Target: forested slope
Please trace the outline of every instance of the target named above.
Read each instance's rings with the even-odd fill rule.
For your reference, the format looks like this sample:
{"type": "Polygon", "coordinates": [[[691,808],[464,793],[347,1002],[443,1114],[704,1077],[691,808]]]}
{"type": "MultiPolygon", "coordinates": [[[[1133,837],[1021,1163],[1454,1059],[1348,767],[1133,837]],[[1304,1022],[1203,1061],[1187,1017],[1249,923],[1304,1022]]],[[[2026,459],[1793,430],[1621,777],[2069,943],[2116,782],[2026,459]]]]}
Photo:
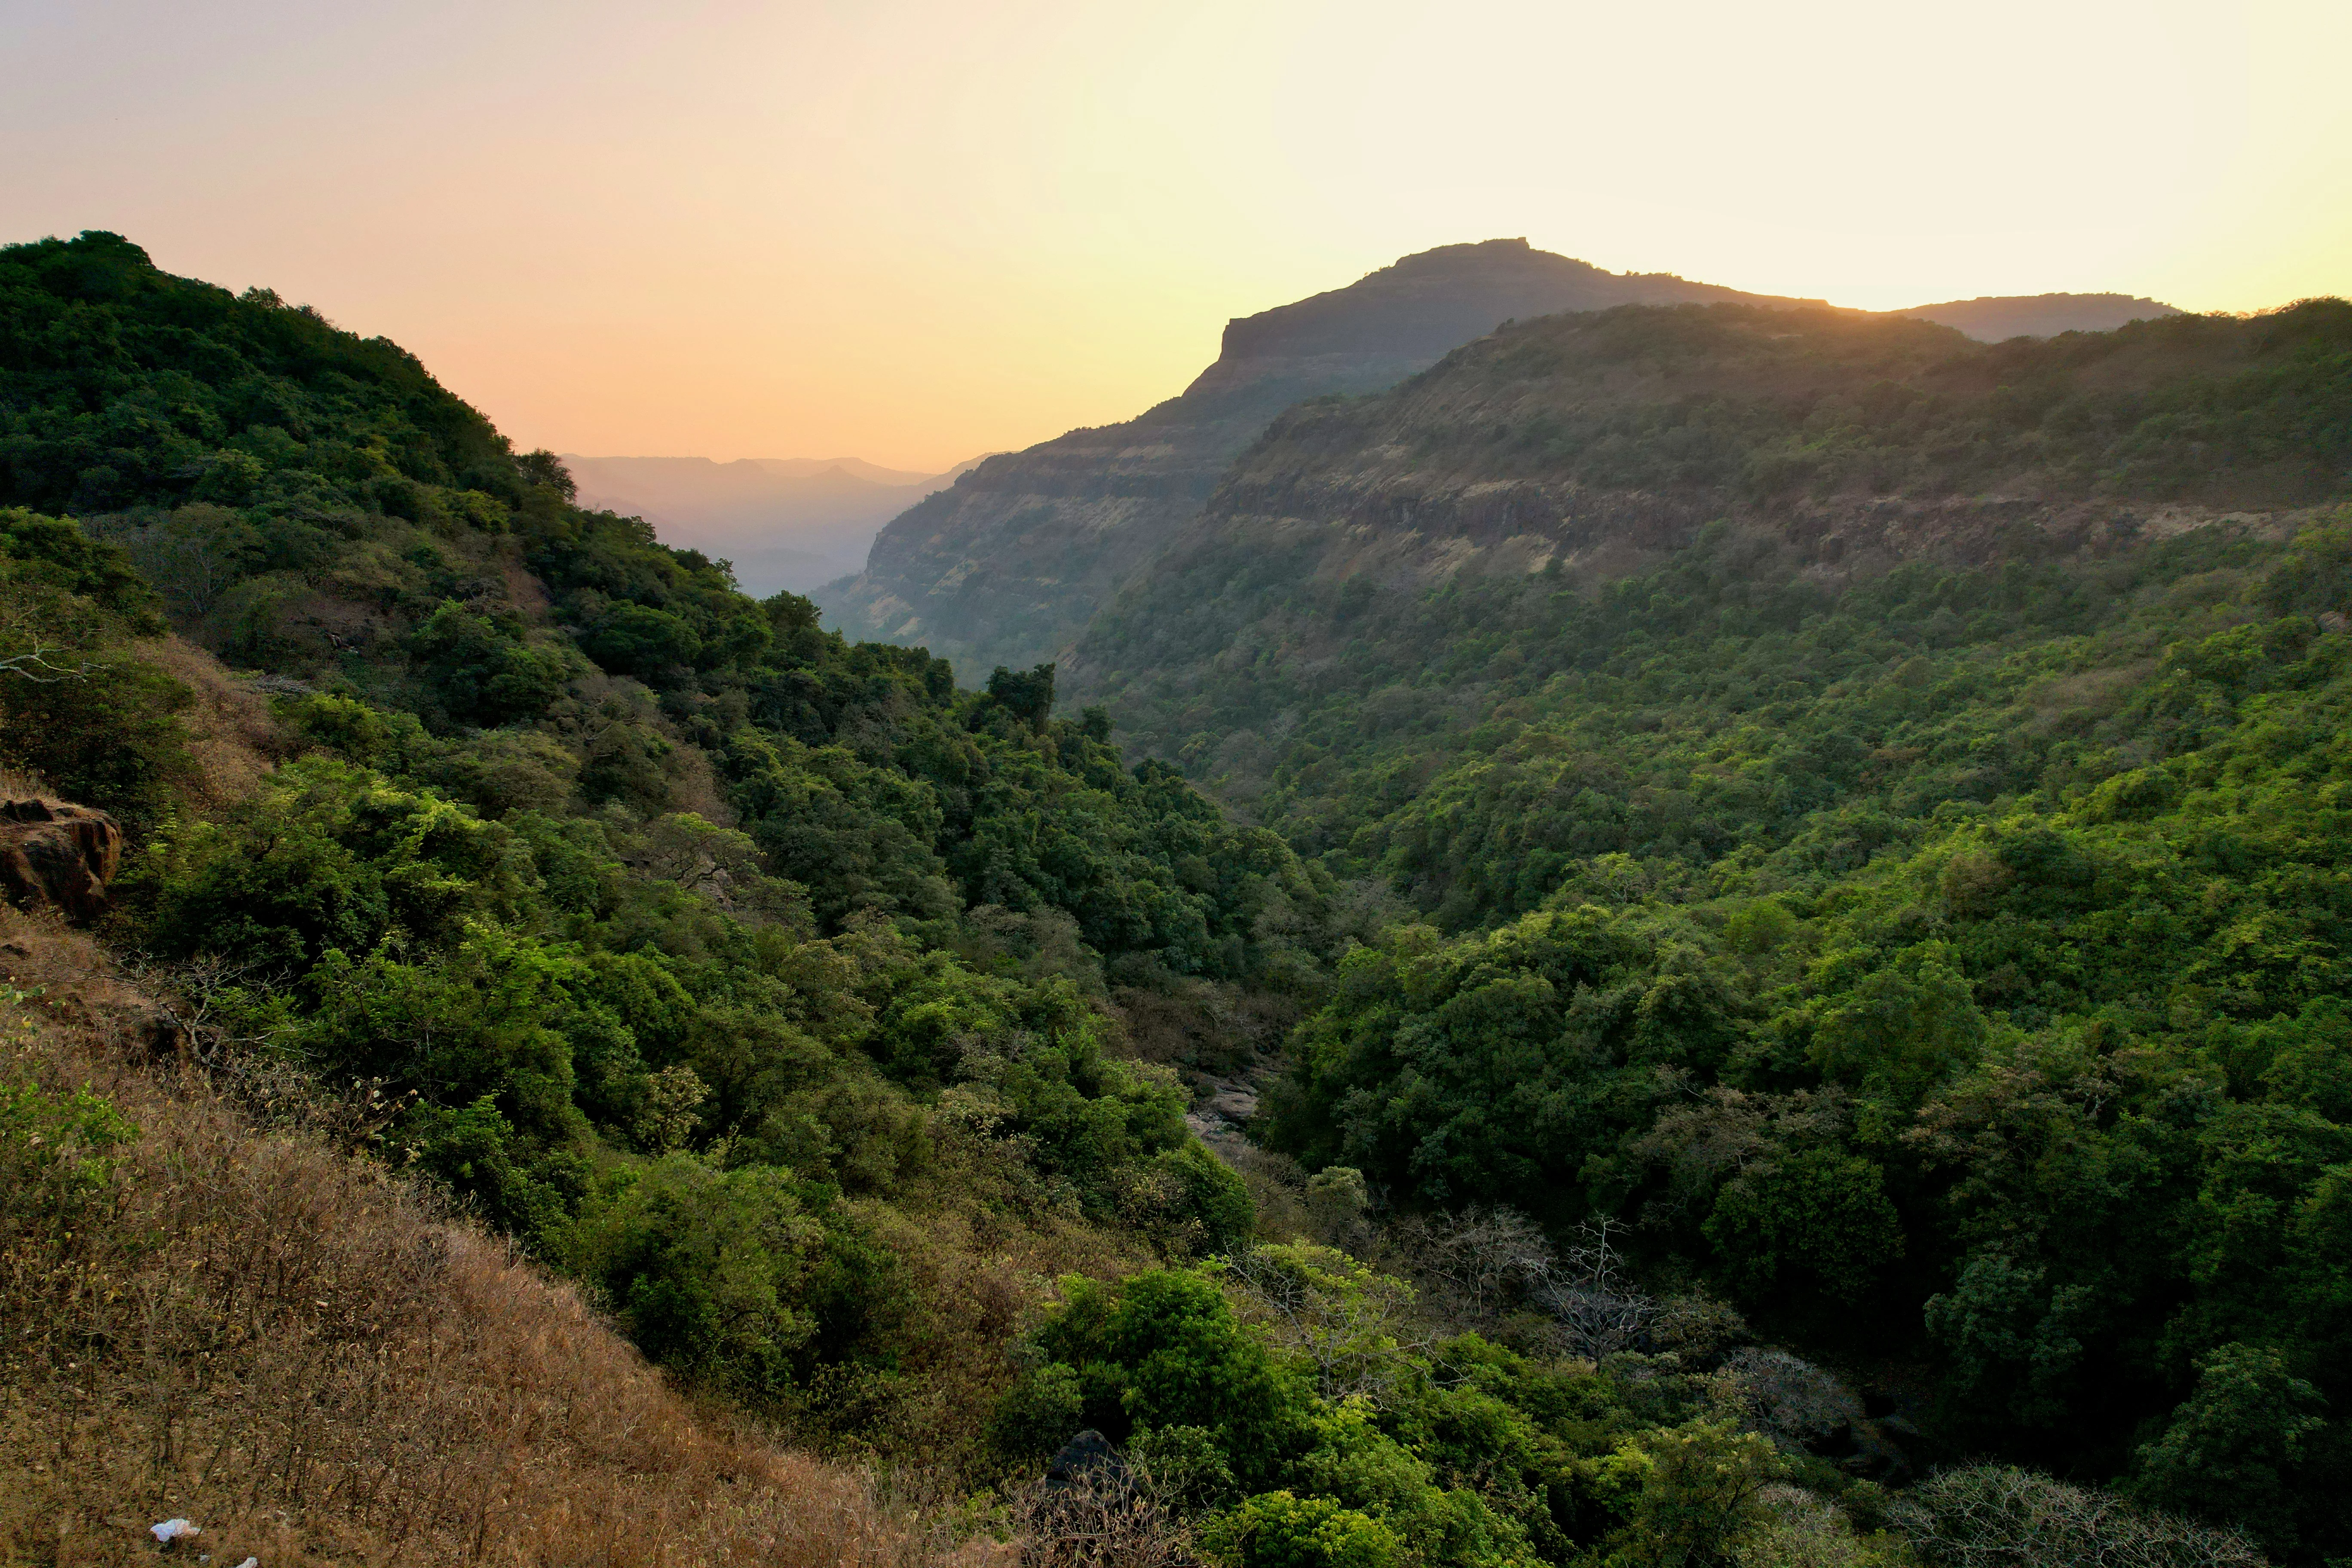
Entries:
{"type": "Polygon", "coordinates": [[[2345,1552],[2347,1240],[2331,1228],[2352,1131],[2352,306],[2319,300],[2251,321],[2182,318],[1988,350],[1930,325],[1632,309],[1506,330],[1385,395],[1295,409],[1233,470],[1201,523],[1088,632],[1084,678],[1129,728],[1343,878],[1374,876],[1428,921],[1349,955],[1330,1002],[1301,1026],[1266,1135],[1307,1165],[1354,1165],[1404,1209],[1509,1203],[1561,1229],[1600,1215],[1622,1223],[1653,1284],[1716,1289],[1797,1344],[1853,1366],[1941,1442],[2100,1478],[2250,1530],[2298,1561],[2345,1552]]]}
{"type": "Polygon", "coordinates": [[[1332,943],[1321,877],[1265,831],[1235,827],[1163,763],[1122,767],[1100,720],[1054,718],[1050,672],[960,695],[946,664],[917,650],[844,644],[799,597],[744,597],[719,563],[657,546],[642,522],[573,507],[559,464],[520,455],[395,346],[340,332],[312,312],[161,274],[127,241],[94,235],[0,251],[0,535],[9,655],[37,658],[0,680],[0,763],[134,829],[116,933],[197,1005],[216,1048],[283,1058],[385,1106],[384,1147],[596,1289],[655,1358],[835,1437],[972,1444],[1007,1327],[950,1305],[992,1289],[1016,1312],[1019,1274],[1190,1255],[1248,1234],[1249,1199],[1183,1127],[1189,1093],[1171,1070],[1122,1059],[1112,990],[1309,984],[1332,943]],[[167,626],[219,653],[270,703],[268,773],[218,809],[203,810],[167,626]]]}

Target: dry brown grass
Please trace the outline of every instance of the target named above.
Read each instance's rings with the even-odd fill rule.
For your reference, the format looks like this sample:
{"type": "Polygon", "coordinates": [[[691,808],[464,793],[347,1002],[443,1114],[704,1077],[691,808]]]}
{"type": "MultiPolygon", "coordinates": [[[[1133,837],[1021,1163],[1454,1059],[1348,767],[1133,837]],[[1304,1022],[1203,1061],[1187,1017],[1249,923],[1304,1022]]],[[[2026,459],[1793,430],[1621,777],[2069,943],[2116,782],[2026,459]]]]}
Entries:
{"type": "Polygon", "coordinates": [[[193,805],[201,810],[215,809],[250,796],[287,747],[287,739],[260,692],[236,679],[211,653],[176,636],[151,639],[132,645],[136,657],[184,684],[194,695],[194,706],[184,715],[191,736],[189,748],[201,775],[190,793],[193,805]]]}
{"type": "MultiPolygon", "coordinates": [[[[104,1030],[47,1006],[63,992],[133,994],[86,939],[60,928],[0,913],[0,942],[16,982],[53,987],[41,1003],[0,1006],[9,1042],[0,1081],[62,1094],[88,1085],[137,1125],[89,1222],[68,1237],[41,1225],[30,1189],[0,1197],[0,1563],[107,1564],[152,1555],[152,1523],[185,1516],[204,1530],[194,1546],[224,1568],[251,1554],[274,1566],[296,1555],[328,1563],[903,1564],[1008,1561],[1012,1549],[947,1528],[945,1513],[889,1491],[874,1472],[787,1452],[743,1424],[689,1405],[562,1286],[469,1226],[436,1213],[407,1184],[299,1129],[262,1129],[200,1081],[130,1060],[104,1030]]],[[[24,1163],[0,1160],[0,1180],[23,1182],[24,1163]]]]}

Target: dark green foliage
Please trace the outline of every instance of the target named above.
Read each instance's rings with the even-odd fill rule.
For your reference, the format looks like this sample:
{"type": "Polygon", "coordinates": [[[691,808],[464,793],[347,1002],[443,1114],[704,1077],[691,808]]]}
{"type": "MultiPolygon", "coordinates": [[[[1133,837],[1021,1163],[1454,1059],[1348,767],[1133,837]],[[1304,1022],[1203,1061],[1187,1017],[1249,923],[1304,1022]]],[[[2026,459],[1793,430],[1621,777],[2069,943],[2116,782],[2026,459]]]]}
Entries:
{"type": "Polygon", "coordinates": [[[1837,492],[1973,494],[2015,475],[2114,494],[2294,501],[2340,494],[2352,464],[2352,302],[2312,300],[2253,320],[2176,314],[2113,331],[1982,345],[1925,321],[1734,306],[1633,307],[1556,316],[1506,328],[1382,397],[1316,400],[1284,416],[1241,466],[1242,474],[1295,454],[1410,447],[1421,469],[1475,471],[1482,479],[1535,477],[1595,490],[1708,490],[1757,501],[1837,492]]]}
{"type": "Polygon", "coordinates": [[[1049,663],[1037,666],[1024,673],[1017,673],[1000,666],[992,673],[986,684],[986,693],[991,700],[1034,728],[1043,725],[1054,704],[1055,666],[1049,663]]]}
{"type": "MultiPolygon", "coordinates": [[[[2352,651],[2336,584],[2352,531],[2339,516],[2282,546],[2211,532],[2101,563],[1971,574],[1904,566],[1757,621],[1757,605],[1810,594],[1723,535],[1600,596],[1530,612],[1478,655],[1524,654],[1512,722],[1429,735],[1331,710],[1299,724],[1260,809],[1343,872],[1379,868],[1460,937],[1409,928],[1349,957],[1329,1001],[1300,1028],[1295,1079],[1270,1099],[1275,1138],[1307,1163],[1357,1165],[1403,1204],[1513,1203],[1562,1225],[1599,1209],[1630,1220],[1653,1271],[1710,1279],[1754,1318],[1801,1341],[1932,1361],[1947,1441],[2123,1479],[2209,1463],[2310,1476],[2339,1464],[2345,1333],[2336,1169],[2352,1154],[2352,959],[2346,952],[2352,651]],[[2199,1372],[2233,1344],[2263,1346],[2275,1373],[2199,1372]]],[[[2336,1485],[2283,1483],[2261,1531],[2280,1547],[2344,1539],[2336,1485]]],[[[2147,1481],[2168,1505],[2240,1521],[2185,1480],[2147,1481]]],[[[1452,591],[1424,605],[1433,623],[1475,625],[1452,591]]],[[[1513,600],[1499,593],[1484,624],[1511,627],[1513,600]]]]}
{"type": "Polygon", "coordinates": [[[2241,1526],[2272,1551],[2290,1551],[2298,1543],[2296,1488],[2304,1479],[2312,1443],[2326,1427],[2325,1403],[2313,1384],[2290,1373],[2285,1357],[2276,1351],[2231,1342],[2201,1359],[2195,1391],[2172,1415],[2162,1436],[2141,1451],[2138,1494],[2151,1502],[2241,1526]]]}
{"type": "Polygon", "coordinates": [[[1328,883],[1271,834],[1238,829],[1171,769],[1124,764],[1102,719],[1055,721],[1050,667],[971,695],[922,650],[845,644],[801,597],[749,600],[722,563],[661,545],[643,520],[584,510],[551,453],[520,454],[395,346],[343,334],[311,311],[161,274],[127,241],[99,234],[0,250],[0,658],[37,651],[73,668],[58,680],[0,673],[0,758],[137,828],[118,896],[125,941],[203,979],[216,1027],[398,1110],[383,1133],[387,1156],[444,1184],[490,1223],[577,1274],[664,1363],[838,1436],[908,1362],[927,1358],[903,1219],[943,1202],[971,1209],[975,1234],[1101,1226],[1148,1253],[1183,1258],[1248,1238],[1249,1194],[1185,1130],[1186,1090],[1170,1072],[1117,1058],[1104,970],[1311,988],[1334,944],[1328,883]],[[126,654],[165,619],[240,670],[266,672],[289,760],[234,805],[194,800],[180,688],[126,654]]]}
{"type": "Polygon", "coordinates": [[[1029,1338],[1027,1371],[998,1405],[993,1436],[1009,1458],[1051,1453],[1081,1426],[1095,1426],[1142,1461],[1163,1494],[1181,1497],[1202,1516],[1201,1539],[1219,1561],[1242,1563],[1458,1564],[1584,1561],[1579,1552],[1615,1552],[1610,1562],[1721,1562],[1767,1531],[1759,1493],[1789,1468],[1762,1437],[1742,1433],[1709,1411],[1707,1383],[1668,1358],[1621,1357],[1599,1373],[1586,1364],[1537,1363],[1472,1335],[1405,1350],[1361,1314],[1368,1288],[1393,1299],[1402,1288],[1324,1248],[1271,1247],[1255,1261],[1299,1284],[1281,1321],[1311,1332],[1315,1354],[1261,1322],[1243,1322],[1213,1273],[1170,1270],[1135,1276],[1116,1286],[1066,1279],[1064,1302],[1029,1338]],[[1318,1392],[1333,1353],[1373,1375],[1370,1393],[1318,1392]]]}
{"type": "Polygon", "coordinates": [[[555,700],[577,669],[558,647],[532,647],[526,643],[522,626],[509,618],[503,626],[446,601],[409,636],[408,647],[414,665],[425,678],[438,710],[455,722],[491,726],[541,714],[555,700]]]}
{"type": "MultiPolygon", "coordinates": [[[[375,500],[374,484],[483,489],[513,496],[524,488],[502,441],[481,416],[439,387],[414,358],[383,339],[362,341],[259,289],[236,298],[221,289],[157,272],[142,249],[115,235],[92,232],[70,242],[50,239],[0,250],[0,499],[53,512],[90,513],[207,500],[235,506],[278,500],[306,506],[375,500]]],[[[412,489],[409,511],[425,506],[412,489]]]]}
{"type": "Polygon", "coordinates": [[[195,772],[180,713],[193,699],[184,686],[122,647],[124,639],[162,630],[156,597],[120,549],[90,539],[72,522],[16,509],[0,509],[0,764],[38,776],[55,790],[143,826],[159,818],[195,772]]]}
{"type": "Polygon", "coordinates": [[[12,507],[0,510],[0,560],[5,560],[5,583],[12,597],[35,598],[45,590],[86,600],[94,610],[117,617],[122,632],[151,635],[164,629],[159,597],[121,550],[93,539],[69,521],[12,507]]]}

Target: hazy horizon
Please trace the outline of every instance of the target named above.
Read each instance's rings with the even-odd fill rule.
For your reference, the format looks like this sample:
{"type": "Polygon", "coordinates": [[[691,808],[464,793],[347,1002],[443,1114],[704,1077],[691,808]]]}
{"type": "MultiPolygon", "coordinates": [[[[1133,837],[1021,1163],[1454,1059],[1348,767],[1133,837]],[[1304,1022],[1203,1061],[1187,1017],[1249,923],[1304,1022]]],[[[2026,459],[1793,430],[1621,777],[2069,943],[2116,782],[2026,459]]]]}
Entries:
{"type": "Polygon", "coordinates": [[[0,204],[0,238],[112,229],[146,247],[164,269],[309,302],[352,331],[394,338],[526,447],[699,456],[833,450],[912,473],[1128,417],[1177,391],[1214,357],[1224,321],[1336,287],[1430,247],[1507,236],[1600,265],[1877,309],[1992,295],[2116,291],[2201,310],[2249,310],[2352,289],[2352,109],[2328,79],[2352,43],[2347,8],[2282,1],[2228,8],[2008,5],[1962,13],[1821,4],[1768,14],[1725,5],[1674,15],[1522,5],[1156,5],[1112,11],[1049,0],[987,13],[921,0],[854,7],[461,5],[440,0],[325,13],[260,0],[207,7],[8,3],[1,53],[18,85],[0,111],[16,158],[0,204]]]}

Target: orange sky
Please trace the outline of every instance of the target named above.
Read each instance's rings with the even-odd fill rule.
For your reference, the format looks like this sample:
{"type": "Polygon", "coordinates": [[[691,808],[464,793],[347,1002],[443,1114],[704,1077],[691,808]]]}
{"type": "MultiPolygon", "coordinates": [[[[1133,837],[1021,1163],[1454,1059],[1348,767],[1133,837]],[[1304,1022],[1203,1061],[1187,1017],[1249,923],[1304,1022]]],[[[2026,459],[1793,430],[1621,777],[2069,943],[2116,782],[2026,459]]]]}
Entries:
{"type": "Polygon", "coordinates": [[[359,331],[394,337],[522,444],[598,453],[858,457],[919,469],[1129,416],[1179,389],[1213,357],[1224,320],[1325,289],[1430,245],[1510,235],[1594,262],[1880,308],[1986,293],[2119,289],[2199,309],[2248,310],[2352,287],[2352,6],[2336,0],[2245,4],[1694,5],[1660,6],[1299,0],[870,0],[821,4],[289,4],[0,3],[0,238],[110,227],[145,245],[163,267],[236,287],[263,282],[359,331]]]}

